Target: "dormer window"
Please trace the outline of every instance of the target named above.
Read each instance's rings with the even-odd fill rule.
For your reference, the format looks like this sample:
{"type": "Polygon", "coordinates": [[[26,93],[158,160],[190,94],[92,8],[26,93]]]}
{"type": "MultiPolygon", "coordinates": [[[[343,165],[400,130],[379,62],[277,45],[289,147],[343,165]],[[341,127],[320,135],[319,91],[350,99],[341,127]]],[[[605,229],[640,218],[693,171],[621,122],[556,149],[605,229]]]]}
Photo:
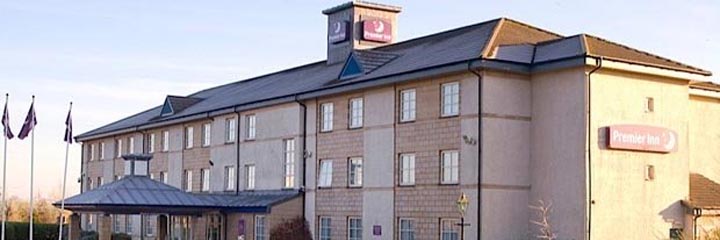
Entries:
{"type": "Polygon", "coordinates": [[[190,97],[172,96],[167,96],[163,106],[160,113],[160,117],[165,117],[173,115],[177,113],[181,112],[191,106],[201,101],[203,99],[190,97]]]}
{"type": "Polygon", "coordinates": [[[355,54],[350,54],[350,55],[347,60],[339,77],[340,80],[343,80],[348,79],[362,75],[364,73],[363,68],[359,61],[356,59],[355,54]]]}

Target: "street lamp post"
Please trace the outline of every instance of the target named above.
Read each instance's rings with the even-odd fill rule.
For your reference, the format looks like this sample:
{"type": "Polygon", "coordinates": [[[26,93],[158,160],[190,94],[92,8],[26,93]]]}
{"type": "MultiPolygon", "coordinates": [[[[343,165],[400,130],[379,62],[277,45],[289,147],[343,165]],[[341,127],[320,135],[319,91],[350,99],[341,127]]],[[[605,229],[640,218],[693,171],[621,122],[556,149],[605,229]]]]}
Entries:
{"type": "Polygon", "coordinates": [[[463,191],[456,202],[457,207],[459,212],[461,216],[461,220],[460,224],[458,224],[460,227],[460,240],[464,240],[464,230],[465,226],[469,226],[469,224],[466,224],[464,218],[467,208],[469,204],[469,200],[466,194],[463,191]]]}

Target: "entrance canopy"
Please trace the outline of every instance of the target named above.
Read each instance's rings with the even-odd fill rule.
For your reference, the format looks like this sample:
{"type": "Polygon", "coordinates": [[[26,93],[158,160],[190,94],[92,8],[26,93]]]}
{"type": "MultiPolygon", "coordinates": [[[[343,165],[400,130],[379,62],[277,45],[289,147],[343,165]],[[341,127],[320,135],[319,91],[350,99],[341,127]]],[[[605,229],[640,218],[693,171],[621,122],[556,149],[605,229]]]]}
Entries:
{"type": "MultiPolygon", "coordinates": [[[[269,212],[272,206],[299,196],[300,192],[296,190],[243,191],[238,193],[190,193],[147,177],[130,175],[116,181],[65,199],[65,209],[76,212],[100,212],[108,214],[155,214],[193,215],[211,211],[234,212],[269,212]]],[[[54,206],[60,206],[60,202],[55,202],[54,206]]]]}

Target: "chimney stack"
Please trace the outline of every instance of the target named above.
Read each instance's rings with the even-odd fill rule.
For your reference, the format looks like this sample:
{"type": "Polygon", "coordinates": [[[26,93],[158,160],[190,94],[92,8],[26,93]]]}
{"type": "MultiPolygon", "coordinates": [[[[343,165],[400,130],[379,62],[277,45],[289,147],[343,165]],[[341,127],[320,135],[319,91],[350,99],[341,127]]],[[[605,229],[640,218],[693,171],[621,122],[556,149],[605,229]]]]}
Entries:
{"type": "Polygon", "coordinates": [[[401,11],[400,7],[355,0],[323,11],[322,13],[328,16],[327,53],[327,64],[332,64],[344,62],[352,50],[372,48],[393,43],[396,39],[397,33],[397,23],[396,16],[401,11]]]}

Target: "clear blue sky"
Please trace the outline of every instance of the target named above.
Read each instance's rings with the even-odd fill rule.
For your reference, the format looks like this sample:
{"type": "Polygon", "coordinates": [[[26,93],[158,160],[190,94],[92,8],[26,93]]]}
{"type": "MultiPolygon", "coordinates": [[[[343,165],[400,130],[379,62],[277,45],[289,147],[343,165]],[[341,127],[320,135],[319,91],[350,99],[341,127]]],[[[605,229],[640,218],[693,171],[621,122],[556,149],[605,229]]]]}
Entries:
{"type": "MultiPolygon", "coordinates": [[[[205,88],[323,59],[325,55],[325,17],[320,11],[345,1],[190,1],[166,0],[80,1],[54,0],[36,1],[0,0],[0,93],[9,92],[13,129],[18,132],[33,93],[38,96],[36,106],[39,124],[36,130],[36,192],[54,196],[59,194],[64,148],[62,140],[67,102],[75,101],[74,117],[76,135],[162,103],[166,94],[188,94],[205,88]]],[[[399,39],[402,40],[505,16],[565,35],[589,33],[705,69],[720,73],[720,1],[712,0],[694,1],[548,1],[526,0],[496,1],[405,1],[390,0],[381,2],[404,7],[399,19],[399,39]]],[[[10,141],[8,186],[9,194],[27,197],[29,186],[29,141],[10,141]]],[[[70,194],[78,191],[80,147],[76,144],[71,147],[70,194]]]]}

